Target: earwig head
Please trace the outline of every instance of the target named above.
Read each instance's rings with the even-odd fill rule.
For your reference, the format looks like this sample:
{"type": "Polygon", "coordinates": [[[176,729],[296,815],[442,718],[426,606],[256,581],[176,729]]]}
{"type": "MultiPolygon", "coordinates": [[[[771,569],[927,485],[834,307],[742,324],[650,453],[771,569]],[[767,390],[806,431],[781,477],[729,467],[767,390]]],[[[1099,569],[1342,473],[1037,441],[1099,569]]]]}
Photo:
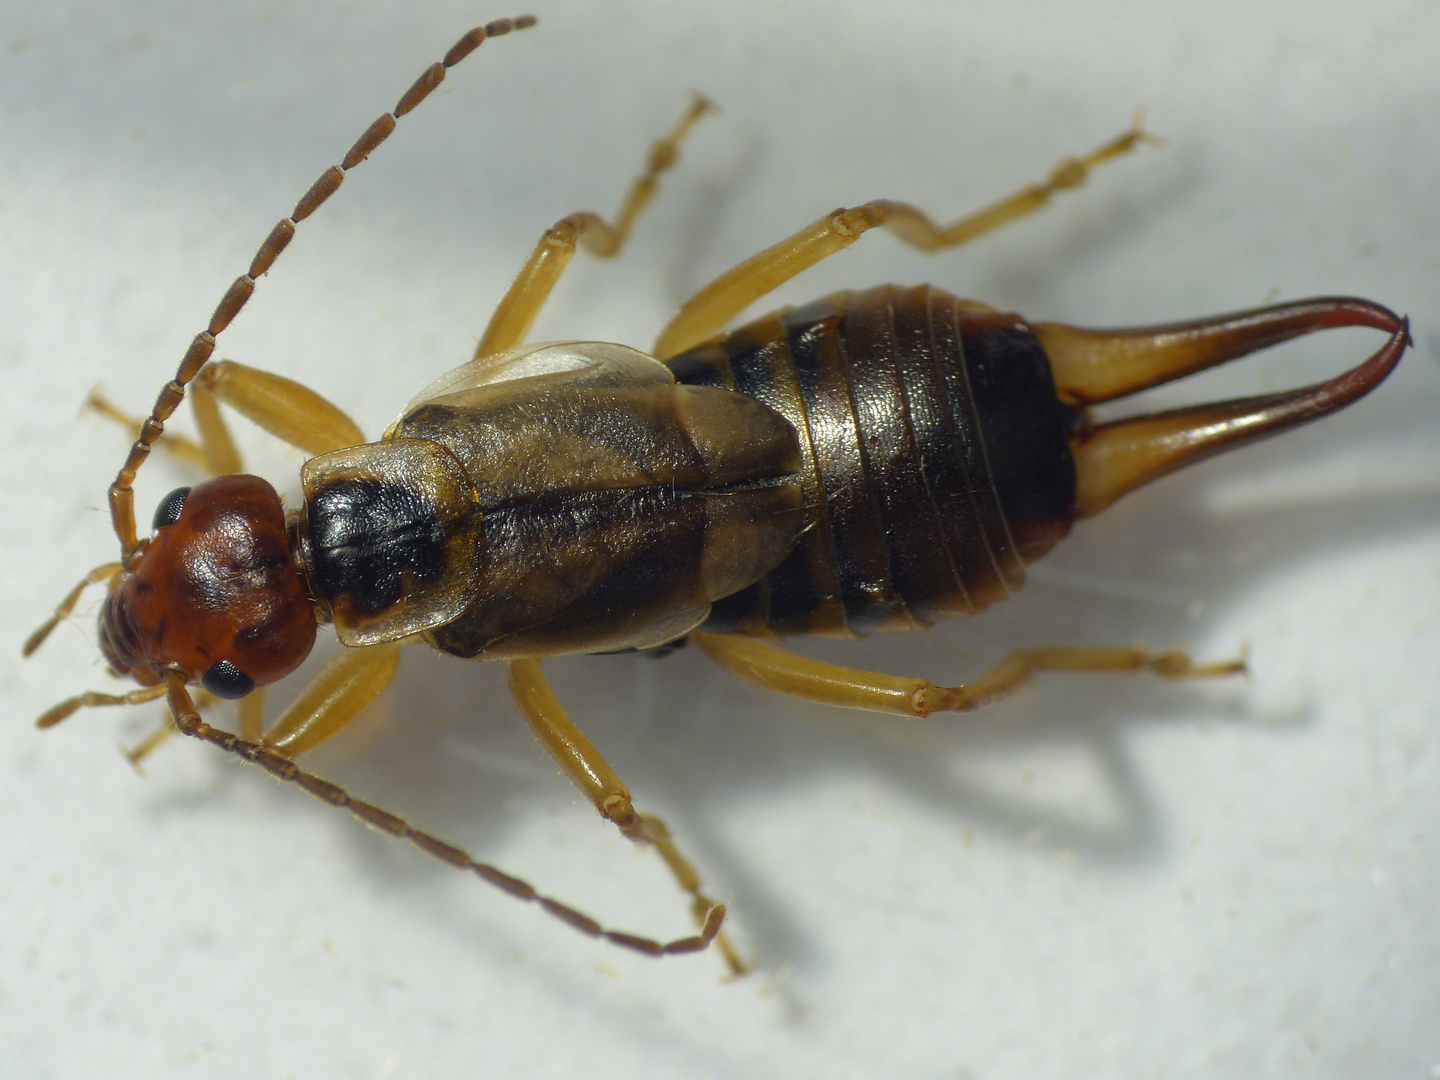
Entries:
{"type": "Polygon", "coordinates": [[[250,475],[229,475],[168,494],[157,507],[154,532],[112,587],[99,616],[100,645],[113,669],[146,685],[157,684],[165,667],[176,666],[219,697],[237,698],[289,674],[307,657],[316,636],[316,621],[296,562],[290,551],[284,512],[277,492],[264,480],[250,475]]]}

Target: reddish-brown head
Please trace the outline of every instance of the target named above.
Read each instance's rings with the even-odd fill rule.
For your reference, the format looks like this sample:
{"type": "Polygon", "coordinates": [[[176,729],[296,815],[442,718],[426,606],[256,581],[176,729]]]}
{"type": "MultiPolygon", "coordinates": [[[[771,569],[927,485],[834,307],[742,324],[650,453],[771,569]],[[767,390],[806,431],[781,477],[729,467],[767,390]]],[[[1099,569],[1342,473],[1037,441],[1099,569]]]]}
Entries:
{"type": "Polygon", "coordinates": [[[99,616],[100,646],[114,669],[148,686],[157,683],[162,669],[173,664],[219,697],[238,698],[293,671],[308,655],[316,635],[316,620],[288,540],[284,511],[275,489],[262,478],[237,473],[169,493],[156,508],[153,534],[110,592],[99,616]]]}

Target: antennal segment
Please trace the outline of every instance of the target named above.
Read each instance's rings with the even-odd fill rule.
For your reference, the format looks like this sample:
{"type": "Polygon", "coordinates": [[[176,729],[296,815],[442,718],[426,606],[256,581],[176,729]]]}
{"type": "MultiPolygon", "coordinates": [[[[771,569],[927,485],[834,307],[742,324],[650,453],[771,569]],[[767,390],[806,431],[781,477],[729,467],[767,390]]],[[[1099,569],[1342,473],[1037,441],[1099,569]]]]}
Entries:
{"type": "Polygon", "coordinates": [[[113,526],[121,545],[122,558],[128,561],[138,548],[132,484],[169,418],[184,398],[186,388],[213,355],[217,336],[231,323],[252,295],[257,279],[270,268],[294,236],[297,223],[312,215],[340,187],[347,172],[361,163],[394,131],[398,118],[414,110],[444,80],[446,71],[458,64],[488,38],[533,26],[537,20],[532,15],[496,20],[466,32],[447,52],[441,61],[431,64],[401,97],[395,108],[376,119],[346,153],[340,165],[328,168],[306,191],[289,216],[280,220],[261,244],[247,270],[232,283],[217,306],[205,330],[196,335],[185,354],[174,378],[163,387],[151,412],[108,493],[113,526]]]}
{"type": "MultiPolygon", "coordinates": [[[[283,782],[291,782],[326,804],[346,811],[371,828],[408,842],[454,868],[469,872],[520,901],[534,903],[554,917],[583,934],[654,958],[704,951],[719,934],[726,912],[724,904],[713,903],[700,915],[701,929],[699,934],[663,941],[608,928],[570,905],[539,893],[532,885],[493,866],[473,859],[467,852],[411,825],[400,817],[347,793],[342,787],[299,768],[293,761],[267,746],[240,738],[205,723],[200,717],[185,686],[186,674],[173,670],[164,674],[162,685],[176,726],[185,735],[207,742],[262,768],[283,782]]],[[[159,697],[152,687],[142,692],[159,697]]]]}

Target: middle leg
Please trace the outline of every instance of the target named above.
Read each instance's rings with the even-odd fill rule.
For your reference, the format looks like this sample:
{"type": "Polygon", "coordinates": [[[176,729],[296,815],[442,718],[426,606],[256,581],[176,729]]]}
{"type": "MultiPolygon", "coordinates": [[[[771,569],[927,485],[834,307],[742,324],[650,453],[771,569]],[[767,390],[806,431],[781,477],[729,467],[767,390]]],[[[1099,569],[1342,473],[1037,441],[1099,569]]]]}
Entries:
{"type": "MultiPolygon", "coordinates": [[[[571,720],[549,686],[539,660],[523,659],[509,661],[509,683],[512,694],[543,747],[604,818],[614,823],[630,839],[655,848],[679,884],[692,898],[692,912],[698,924],[704,926],[717,902],[703,892],[699,874],[674,843],[669,830],[661,819],[636,812],[628,787],[579,728],[571,720]]],[[[750,969],[722,931],[715,940],[733,974],[739,976],[750,969]]]]}
{"type": "Polygon", "coordinates": [[[475,352],[475,360],[521,345],[537,314],[580,245],[600,257],[609,258],[619,254],[634,221],[655,193],[659,176],[677,162],[679,144],[697,120],[715,106],[698,92],[674,128],[651,147],[645,171],[634,181],[612,225],[594,213],[578,212],[567,216],[546,232],[501,300],[475,352]]]}

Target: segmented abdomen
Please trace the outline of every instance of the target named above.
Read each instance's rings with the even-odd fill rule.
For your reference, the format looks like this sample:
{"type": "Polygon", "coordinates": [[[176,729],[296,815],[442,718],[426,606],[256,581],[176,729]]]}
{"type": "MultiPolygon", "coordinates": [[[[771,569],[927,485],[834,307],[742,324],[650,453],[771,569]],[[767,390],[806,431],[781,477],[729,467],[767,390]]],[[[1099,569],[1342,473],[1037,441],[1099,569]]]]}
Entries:
{"type": "Polygon", "coordinates": [[[1075,471],[1068,440],[1076,415],[1057,400],[1048,359],[1024,322],[930,287],[881,287],[858,293],[842,293],[761,319],[667,361],[681,382],[722,387],[750,395],[784,415],[801,434],[807,528],[785,561],[760,582],[715,604],[705,630],[836,634],[907,630],[944,617],[975,613],[1023,583],[1025,566],[1067,532],[1074,517],[1075,471]]]}

